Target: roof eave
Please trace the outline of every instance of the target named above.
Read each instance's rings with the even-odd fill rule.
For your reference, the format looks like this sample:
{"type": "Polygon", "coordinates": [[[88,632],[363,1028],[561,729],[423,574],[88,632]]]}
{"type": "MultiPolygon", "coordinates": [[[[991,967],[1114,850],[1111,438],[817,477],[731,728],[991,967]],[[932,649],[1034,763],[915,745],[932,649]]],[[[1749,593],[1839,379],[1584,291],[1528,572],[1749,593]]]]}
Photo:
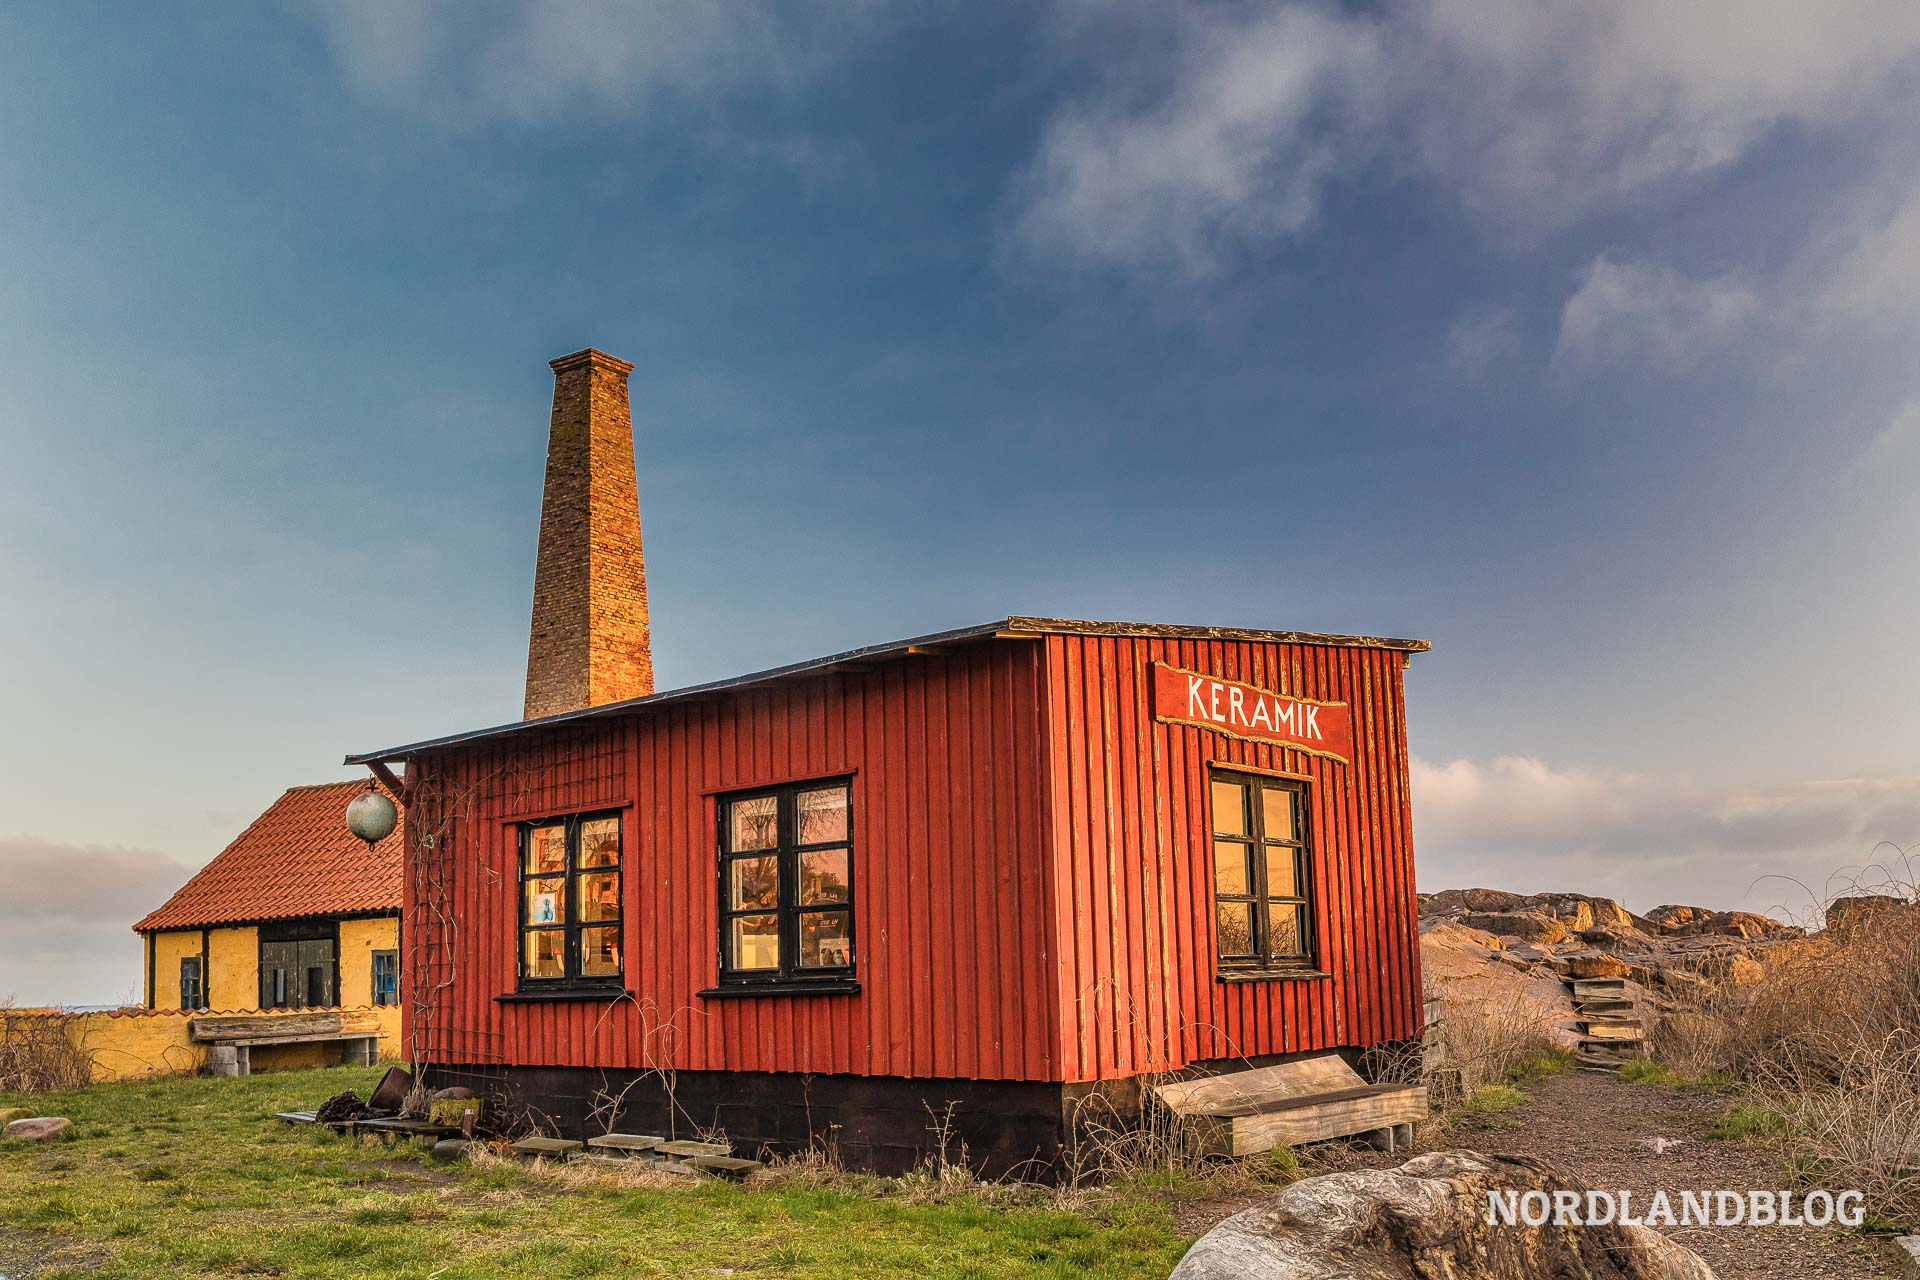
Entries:
{"type": "Polygon", "coordinates": [[[866,661],[934,652],[944,646],[986,639],[1040,639],[1053,634],[1102,635],[1377,648],[1411,654],[1432,648],[1426,640],[1304,632],[1011,616],[1002,620],[866,647],[713,682],[369,752],[347,755],[344,764],[362,766],[396,762],[413,755],[540,728],[555,726],[707,697],[782,679],[824,674],[866,661]]]}

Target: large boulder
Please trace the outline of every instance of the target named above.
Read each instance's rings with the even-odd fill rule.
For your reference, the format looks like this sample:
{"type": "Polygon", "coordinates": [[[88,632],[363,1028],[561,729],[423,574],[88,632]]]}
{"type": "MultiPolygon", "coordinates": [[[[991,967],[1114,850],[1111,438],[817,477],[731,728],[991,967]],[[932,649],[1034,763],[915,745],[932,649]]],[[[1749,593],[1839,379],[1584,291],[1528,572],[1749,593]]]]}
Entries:
{"type": "Polygon", "coordinates": [[[1479,929],[1499,936],[1515,938],[1536,944],[1551,944],[1560,942],[1568,936],[1567,926],[1550,916],[1536,911],[1507,911],[1502,912],[1470,913],[1460,916],[1458,922],[1470,928],[1479,929]]]}
{"type": "Polygon", "coordinates": [[[1512,911],[1521,908],[1524,900],[1521,894],[1483,888],[1447,890],[1426,896],[1420,907],[1422,915],[1458,916],[1467,913],[1512,911]]]}
{"type": "Polygon", "coordinates": [[[1567,957],[1570,975],[1577,979],[1598,979],[1629,976],[1631,966],[1614,956],[1601,953],[1580,953],[1567,957]]]}
{"type": "Polygon", "coordinates": [[[1587,1185],[1542,1159],[1526,1156],[1485,1156],[1463,1150],[1422,1155],[1396,1169],[1355,1171],[1305,1180],[1280,1191],[1268,1204],[1228,1218],[1197,1240],[1173,1272],[1172,1280],[1376,1280],[1534,1280],[1541,1277],[1584,1277],[1588,1280],[1713,1280],[1713,1273],[1698,1256],[1647,1227],[1610,1224],[1572,1227],[1511,1225],[1490,1223],[1490,1194],[1573,1191],[1585,1196],[1587,1185]]]}
{"type": "Polygon", "coordinates": [[[1855,894],[1834,899],[1826,909],[1825,920],[1826,928],[1840,930],[1852,927],[1873,914],[1909,905],[1908,900],[1899,896],[1879,894],[1855,894]]]}
{"type": "Polygon", "coordinates": [[[0,1137],[9,1140],[47,1141],[67,1136],[71,1128],[71,1121],[62,1117],[35,1117],[12,1120],[0,1132],[0,1137]]]}

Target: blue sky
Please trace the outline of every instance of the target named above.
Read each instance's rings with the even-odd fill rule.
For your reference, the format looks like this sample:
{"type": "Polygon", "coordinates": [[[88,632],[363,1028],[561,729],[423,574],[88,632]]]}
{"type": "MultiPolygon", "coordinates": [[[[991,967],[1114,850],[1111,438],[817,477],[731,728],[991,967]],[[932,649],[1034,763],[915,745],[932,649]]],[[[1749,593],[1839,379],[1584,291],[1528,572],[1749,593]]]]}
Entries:
{"type": "Polygon", "coordinates": [[[1912,549],[1920,532],[1920,12],[1904,0],[1559,6],[1437,0],[1358,7],[1055,2],[1013,6],[473,4],[10,8],[0,25],[0,671],[0,873],[19,889],[0,908],[0,995],[108,1001],[139,981],[128,923],[214,853],[287,785],[344,776],[342,753],[513,718],[518,709],[552,356],[593,344],[630,360],[658,669],[669,686],[1017,612],[1421,635],[1436,645],[1409,673],[1422,884],[1609,891],[1630,904],[1806,905],[1768,873],[1811,883],[1920,840],[1912,549]]]}

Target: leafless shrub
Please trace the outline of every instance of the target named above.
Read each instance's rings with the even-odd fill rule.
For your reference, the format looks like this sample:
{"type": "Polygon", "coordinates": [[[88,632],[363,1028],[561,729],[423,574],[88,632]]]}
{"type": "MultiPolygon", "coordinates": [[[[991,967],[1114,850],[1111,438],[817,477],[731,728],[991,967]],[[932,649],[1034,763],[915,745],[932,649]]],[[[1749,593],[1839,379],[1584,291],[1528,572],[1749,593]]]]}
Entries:
{"type": "Polygon", "coordinates": [[[1894,894],[1909,904],[1861,913],[1809,939],[1765,949],[1759,977],[1745,984],[1710,982],[1661,1018],[1651,1045],[1656,1057],[1685,1076],[1734,1079],[1754,1103],[1776,1116],[1797,1166],[1809,1177],[1864,1191],[1875,1211],[1894,1218],[1920,1213],[1920,912],[1910,885],[1894,894]]]}
{"type": "Polygon", "coordinates": [[[10,1001],[0,1002],[0,1091],[30,1093],[71,1090],[89,1085],[92,1077],[91,1058],[70,1032],[77,1021],[69,1015],[45,1010],[20,1010],[10,1001]]]}
{"type": "Polygon", "coordinates": [[[1503,1083],[1519,1065],[1558,1052],[1539,1004],[1519,994],[1480,1000],[1448,999],[1440,1028],[1438,1058],[1449,1072],[1457,1073],[1457,1091],[1462,1097],[1485,1085],[1503,1083]]]}

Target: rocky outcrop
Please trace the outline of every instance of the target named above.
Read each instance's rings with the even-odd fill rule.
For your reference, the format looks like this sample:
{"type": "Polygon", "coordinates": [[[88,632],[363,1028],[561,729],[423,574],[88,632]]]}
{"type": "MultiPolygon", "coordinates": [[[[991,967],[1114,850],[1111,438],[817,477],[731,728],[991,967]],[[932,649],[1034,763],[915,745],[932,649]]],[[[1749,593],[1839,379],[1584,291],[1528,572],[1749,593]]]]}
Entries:
{"type": "Polygon", "coordinates": [[[1693,1253],[1647,1227],[1630,1225],[1536,1226],[1489,1222],[1490,1195],[1589,1190],[1580,1180],[1539,1158],[1450,1151],[1422,1156],[1392,1170],[1361,1170],[1305,1180],[1280,1191],[1268,1204],[1228,1218],[1199,1239],[1174,1270],[1172,1280],[1323,1280],[1335,1276],[1361,1280],[1533,1280],[1537,1277],[1579,1276],[1597,1280],[1713,1280],[1712,1271],[1693,1253]]]}
{"type": "Polygon", "coordinates": [[[1864,893],[1837,898],[1826,909],[1825,922],[1828,929],[1843,930],[1854,926],[1875,913],[1915,905],[1905,898],[1893,895],[1864,893]]]}
{"type": "MultiPolygon", "coordinates": [[[[1630,976],[1648,986],[1692,990],[1698,977],[1743,983],[1757,977],[1760,954],[1766,947],[1804,937],[1804,930],[1758,914],[1681,905],[1658,906],[1643,917],[1634,915],[1612,899],[1574,893],[1515,894],[1491,889],[1445,890],[1422,898],[1422,918],[1445,920],[1495,939],[1511,939],[1528,949],[1505,942],[1494,944],[1516,962],[1547,965],[1560,973],[1583,977],[1630,976]]],[[[1841,908],[1859,913],[1873,908],[1841,908]]]]}
{"type": "Polygon", "coordinates": [[[1567,927],[1550,915],[1530,910],[1511,911],[1480,913],[1467,913],[1457,917],[1460,924],[1492,934],[1535,943],[1557,943],[1569,936],[1567,927]]]}

